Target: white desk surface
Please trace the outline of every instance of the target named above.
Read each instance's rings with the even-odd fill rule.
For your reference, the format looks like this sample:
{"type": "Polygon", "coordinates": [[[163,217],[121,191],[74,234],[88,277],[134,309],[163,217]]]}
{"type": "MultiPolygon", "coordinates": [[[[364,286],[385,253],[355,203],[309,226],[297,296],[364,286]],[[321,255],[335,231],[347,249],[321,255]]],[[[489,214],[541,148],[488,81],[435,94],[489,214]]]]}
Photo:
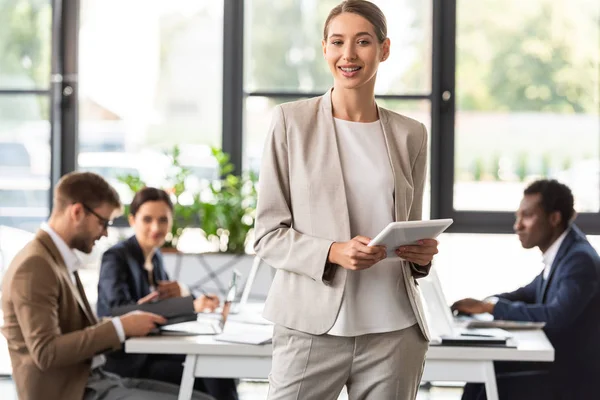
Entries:
{"type": "MultiPolygon", "coordinates": [[[[125,351],[129,353],[172,354],[185,354],[186,358],[178,400],[190,400],[195,377],[266,379],[271,369],[272,357],[272,345],[252,345],[221,342],[214,340],[213,336],[157,336],[128,339],[125,344],[125,351]]],[[[551,362],[554,358],[554,349],[542,330],[511,331],[518,348],[476,347],[464,347],[431,345],[426,355],[426,361],[422,379],[426,381],[453,381],[484,382],[488,400],[499,400],[493,361],[541,361],[551,362]]],[[[225,330],[230,326],[240,322],[228,321],[225,330]]]]}
{"type": "MultiPolygon", "coordinates": [[[[272,345],[253,345],[218,342],[211,336],[158,336],[128,339],[125,344],[125,350],[129,353],[186,354],[184,371],[178,400],[190,400],[195,377],[266,379],[271,369],[272,357],[272,345]]],[[[512,331],[518,348],[431,346],[426,355],[426,361],[422,379],[426,381],[456,381],[481,382],[485,384],[487,399],[492,400],[499,400],[493,361],[554,361],[554,350],[542,330],[512,331]]]]}
{"type": "MultiPolygon", "coordinates": [[[[272,349],[271,345],[254,345],[227,343],[215,341],[212,336],[152,336],[126,340],[125,347],[127,353],[181,354],[191,354],[212,356],[261,357],[271,357],[272,349]]],[[[517,342],[517,348],[469,347],[441,346],[430,346],[427,355],[427,359],[444,360],[482,360],[505,361],[553,361],[555,351],[542,330],[524,330],[522,331],[512,331],[517,342]]]]}

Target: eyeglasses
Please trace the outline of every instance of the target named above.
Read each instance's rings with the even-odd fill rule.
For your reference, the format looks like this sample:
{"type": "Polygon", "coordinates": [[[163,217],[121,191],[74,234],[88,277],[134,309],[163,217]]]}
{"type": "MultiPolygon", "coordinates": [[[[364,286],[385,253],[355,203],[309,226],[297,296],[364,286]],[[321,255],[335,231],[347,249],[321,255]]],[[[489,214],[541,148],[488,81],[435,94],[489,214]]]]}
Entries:
{"type": "Polygon", "coordinates": [[[88,206],[86,204],[82,203],[81,203],[85,210],[89,212],[99,219],[99,220],[102,224],[104,228],[105,229],[106,229],[113,224],[113,221],[105,218],[101,216],[88,206]]]}

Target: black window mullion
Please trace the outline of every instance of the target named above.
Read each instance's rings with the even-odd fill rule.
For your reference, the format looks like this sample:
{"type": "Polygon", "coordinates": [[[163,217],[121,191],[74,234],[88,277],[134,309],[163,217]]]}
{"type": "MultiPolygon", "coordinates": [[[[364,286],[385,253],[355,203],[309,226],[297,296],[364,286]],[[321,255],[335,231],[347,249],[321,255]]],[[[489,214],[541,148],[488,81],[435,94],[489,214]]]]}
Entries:
{"type": "Polygon", "coordinates": [[[243,115],[244,95],[243,91],[244,21],[244,0],[224,0],[223,67],[223,76],[222,147],[223,151],[230,155],[230,160],[235,168],[234,172],[239,174],[242,170],[243,132],[243,115]]]}
{"type": "Polygon", "coordinates": [[[432,86],[432,123],[431,164],[431,218],[444,218],[453,217],[454,158],[455,80],[456,0],[434,0],[433,5],[432,86]]]}
{"type": "MultiPolygon", "coordinates": [[[[78,38],[79,16],[79,0],[53,0],[52,7],[52,44],[51,65],[50,112],[51,130],[51,192],[58,181],[64,174],[74,171],[76,167],[78,126],[77,117],[78,79],[78,38]]],[[[52,196],[50,195],[50,209],[52,206],[52,196]]]]}

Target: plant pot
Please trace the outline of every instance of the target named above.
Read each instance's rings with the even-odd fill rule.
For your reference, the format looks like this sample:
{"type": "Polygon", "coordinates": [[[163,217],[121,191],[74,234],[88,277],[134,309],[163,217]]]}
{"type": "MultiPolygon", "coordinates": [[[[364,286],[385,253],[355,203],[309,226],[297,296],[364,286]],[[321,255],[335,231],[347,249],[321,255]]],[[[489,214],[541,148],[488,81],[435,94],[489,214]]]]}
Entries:
{"type": "MultiPolygon", "coordinates": [[[[250,273],[255,256],[245,254],[241,255],[222,253],[203,253],[199,254],[162,252],[166,271],[171,279],[186,284],[194,295],[198,296],[202,294],[201,288],[208,293],[216,293],[222,298],[226,293],[234,268],[242,275],[241,283],[238,287],[238,300],[244,288],[250,273]]],[[[249,297],[249,301],[265,301],[272,279],[272,271],[270,267],[265,266],[258,269],[256,277],[252,285],[249,297]]]]}

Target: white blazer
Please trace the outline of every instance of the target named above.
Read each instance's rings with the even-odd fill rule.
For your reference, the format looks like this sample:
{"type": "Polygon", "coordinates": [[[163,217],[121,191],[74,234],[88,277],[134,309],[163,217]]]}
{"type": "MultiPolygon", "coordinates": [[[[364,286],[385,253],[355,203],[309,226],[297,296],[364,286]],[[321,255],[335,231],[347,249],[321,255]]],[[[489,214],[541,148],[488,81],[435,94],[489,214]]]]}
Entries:
{"type": "MultiPolygon", "coordinates": [[[[254,246],[256,253],[269,265],[275,268],[276,272],[264,310],[264,318],[288,328],[312,334],[324,334],[333,326],[340,308],[347,275],[345,268],[327,262],[329,249],[333,242],[343,242],[351,239],[348,209],[329,91],[320,97],[280,105],[276,107],[264,149],[260,174],[254,246]]],[[[396,221],[420,220],[427,162],[427,132],[422,123],[379,107],[378,112],[382,124],[388,152],[381,157],[389,157],[393,172],[395,187],[394,194],[396,221]]],[[[404,282],[412,308],[425,338],[430,339],[424,316],[416,278],[427,275],[429,268],[409,264],[412,274],[405,274],[404,282]]]]}

